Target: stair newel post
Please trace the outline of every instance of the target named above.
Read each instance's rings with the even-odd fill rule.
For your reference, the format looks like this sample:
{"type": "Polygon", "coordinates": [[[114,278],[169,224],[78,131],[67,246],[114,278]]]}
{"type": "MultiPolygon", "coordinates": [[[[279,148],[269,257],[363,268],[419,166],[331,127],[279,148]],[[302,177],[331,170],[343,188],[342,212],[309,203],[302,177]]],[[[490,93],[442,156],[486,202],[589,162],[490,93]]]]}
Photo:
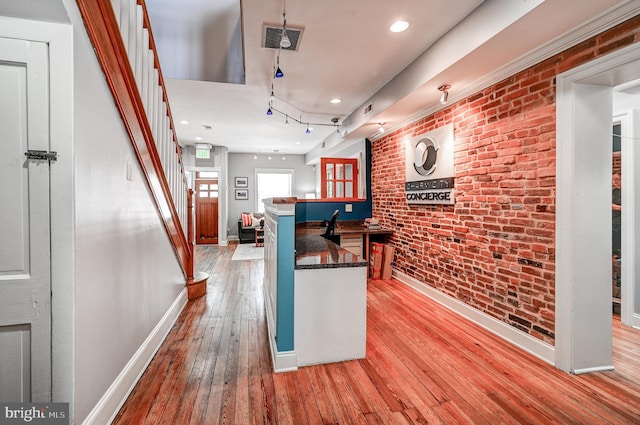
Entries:
{"type": "Polygon", "coordinates": [[[188,212],[187,225],[188,245],[190,252],[187,266],[189,275],[187,280],[188,298],[190,301],[206,294],[206,287],[209,274],[202,272],[195,273],[195,267],[194,260],[195,256],[194,237],[194,232],[193,211],[194,207],[193,202],[193,189],[189,188],[187,191],[187,204],[188,212]]]}
{"type": "Polygon", "coordinates": [[[195,254],[194,245],[194,235],[193,208],[193,189],[189,188],[187,191],[187,204],[188,208],[187,221],[187,230],[188,244],[190,252],[188,266],[188,279],[193,279],[194,275],[194,258],[195,254]]]}

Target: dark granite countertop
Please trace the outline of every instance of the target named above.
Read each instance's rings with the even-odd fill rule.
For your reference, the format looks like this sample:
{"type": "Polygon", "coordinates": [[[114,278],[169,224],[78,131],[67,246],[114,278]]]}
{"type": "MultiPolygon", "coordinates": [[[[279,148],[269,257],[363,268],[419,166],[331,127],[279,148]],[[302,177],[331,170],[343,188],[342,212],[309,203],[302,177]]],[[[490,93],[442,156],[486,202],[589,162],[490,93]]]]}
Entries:
{"type": "Polygon", "coordinates": [[[356,267],[365,267],[369,264],[360,257],[350,252],[322,236],[323,229],[308,230],[306,229],[296,229],[295,247],[296,251],[295,264],[295,269],[310,269],[333,268],[356,267]]]}
{"type": "MultiPolygon", "coordinates": [[[[394,233],[392,230],[383,228],[373,229],[366,228],[362,226],[362,221],[338,221],[337,226],[334,231],[334,235],[351,234],[381,234],[390,235],[394,233]]],[[[301,232],[320,234],[324,233],[327,227],[321,227],[323,222],[308,222],[304,223],[298,223],[296,226],[296,236],[301,232]]]]}

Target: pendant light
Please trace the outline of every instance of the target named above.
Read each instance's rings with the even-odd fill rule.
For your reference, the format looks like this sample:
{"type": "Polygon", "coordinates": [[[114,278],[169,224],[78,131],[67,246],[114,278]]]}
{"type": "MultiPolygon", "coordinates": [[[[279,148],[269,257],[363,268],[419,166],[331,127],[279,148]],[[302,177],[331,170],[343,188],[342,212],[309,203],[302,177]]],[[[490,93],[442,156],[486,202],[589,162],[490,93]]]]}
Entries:
{"type": "Polygon", "coordinates": [[[284,21],[283,25],[282,34],[280,42],[280,47],[285,48],[285,49],[290,47],[291,46],[291,42],[287,34],[286,29],[286,16],[284,12],[283,14],[283,21],[284,21]]]}
{"type": "Polygon", "coordinates": [[[279,58],[280,54],[278,51],[277,60],[275,75],[275,78],[283,78],[284,76],[284,74],[279,65],[279,58]]]}

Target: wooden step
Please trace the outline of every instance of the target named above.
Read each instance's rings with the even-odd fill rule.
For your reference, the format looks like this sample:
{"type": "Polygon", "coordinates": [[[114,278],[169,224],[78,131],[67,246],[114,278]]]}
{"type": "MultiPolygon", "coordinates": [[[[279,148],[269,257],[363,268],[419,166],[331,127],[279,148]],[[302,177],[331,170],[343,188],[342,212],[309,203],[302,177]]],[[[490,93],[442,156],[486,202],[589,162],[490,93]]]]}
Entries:
{"type": "Polygon", "coordinates": [[[194,275],[193,279],[189,279],[186,284],[188,291],[188,299],[191,300],[198,298],[206,294],[206,287],[209,274],[204,272],[198,272],[194,275]]]}

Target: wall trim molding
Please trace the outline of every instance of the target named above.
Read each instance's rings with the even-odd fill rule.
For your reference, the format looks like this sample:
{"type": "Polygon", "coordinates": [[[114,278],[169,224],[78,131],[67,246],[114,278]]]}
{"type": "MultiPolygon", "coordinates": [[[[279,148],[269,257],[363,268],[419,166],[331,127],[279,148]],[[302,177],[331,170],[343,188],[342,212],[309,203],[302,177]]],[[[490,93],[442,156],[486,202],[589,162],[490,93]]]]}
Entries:
{"type": "Polygon", "coordinates": [[[610,366],[595,367],[591,368],[579,369],[573,370],[572,373],[576,375],[585,374],[597,372],[601,372],[610,371],[614,370],[614,368],[611,364],[610,366]]]}
{"type": "Polygon", "coordinates": [[[135,353],[83,422],[83,425],[102,424],[111,423],[164,341],[182,311],[187,303],[187,288],[185,287],[149,335],[135,353]]]}
{"type": "Polygon", "coordinates": [[[550,365],[554,365],[555,351],[554,347],[525,333],[519,331],[505,323],[494,318],[450,296],[445,294],[426,284],[397,270],[393,269],[393,277],[402,283],[412,288],[435,301],[451,311],[475,323],[510,343],[537,357],[550,365]]]}
{"type": "Polygon", "coordinates": [[[274,359],[274,372],[278,373],[282,372],[295,371],[298,369],[297,362],[297,356],[295,351],[287,351],[285,352],[276,352],[274,359]]]}

